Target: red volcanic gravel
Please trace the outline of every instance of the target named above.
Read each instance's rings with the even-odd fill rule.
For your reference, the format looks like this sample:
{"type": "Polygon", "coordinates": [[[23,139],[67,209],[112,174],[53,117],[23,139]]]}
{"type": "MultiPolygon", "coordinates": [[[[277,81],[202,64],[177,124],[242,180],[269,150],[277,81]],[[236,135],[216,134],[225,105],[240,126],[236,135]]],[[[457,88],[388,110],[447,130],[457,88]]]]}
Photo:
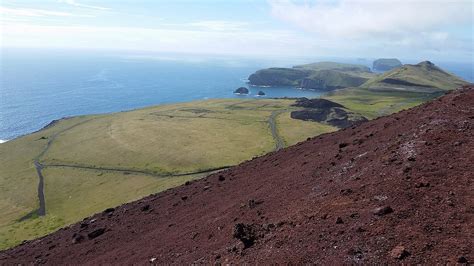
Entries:
{"type": "Polygon", "coordinates": [[[174,263],[179,264],[202,263],[315,263],[319,264],[346,263],[398,263],[417,264],[474,263],[474,88],[463,88],[421,106],[336,132],[315,137],[291,147],[257,158],[208,177],[98,214],[44,237],[0,253],[0,264],[36,263],[57,264],[91,264],[110,263],[117,264],[174,263]]]}

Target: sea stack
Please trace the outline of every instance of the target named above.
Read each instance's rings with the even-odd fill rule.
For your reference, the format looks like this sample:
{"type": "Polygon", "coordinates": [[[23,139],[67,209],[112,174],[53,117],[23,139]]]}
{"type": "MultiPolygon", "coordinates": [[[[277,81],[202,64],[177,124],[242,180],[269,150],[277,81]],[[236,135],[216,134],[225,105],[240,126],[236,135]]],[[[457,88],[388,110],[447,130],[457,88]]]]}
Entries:
{"type": "Polygon", "coordinates": [[[245,87],[240,87],[234,91],[234,94],[238,94],[245,95],[249,94],[249,90],[245,87]]]}
{"type": "Polygon", "coordinates": [[[259,91],[257,95],[260,96],[265,96],[266,95],[263,91],[259,91]]]}

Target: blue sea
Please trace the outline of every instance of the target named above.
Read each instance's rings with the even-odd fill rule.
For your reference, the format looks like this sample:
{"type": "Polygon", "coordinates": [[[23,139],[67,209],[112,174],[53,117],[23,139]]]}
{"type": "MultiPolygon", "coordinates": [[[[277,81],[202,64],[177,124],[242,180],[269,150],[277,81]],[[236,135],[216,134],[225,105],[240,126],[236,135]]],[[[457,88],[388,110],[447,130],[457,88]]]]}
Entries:
{"type": "MultiPolygon", "coordinates": [[[[259,69],[274,66],[285,66],[314,61],[301,59],[295,60],[287,59],[283,60],[217,57],[207,57],[191,55],[125,53],[108,53],[77,51],[51,51],[13,50],[2,52],[0,60],[0,142],[39,130],[53,120],[78,115],[117,112],[166,103],[172,103],[215,98],[255,98],[258,91],[263,90],[267,97],[318,97],[322,92],[301,90],[289,87],[266,88],[256,87],[249,87],[251,93],[247,96],[234,95],[233,91],[240,86],[246,86],[248,76],[259,69]]],[[[445,66],[450,71],[472,81],[472,65],[451,63],[445,66]]]]}

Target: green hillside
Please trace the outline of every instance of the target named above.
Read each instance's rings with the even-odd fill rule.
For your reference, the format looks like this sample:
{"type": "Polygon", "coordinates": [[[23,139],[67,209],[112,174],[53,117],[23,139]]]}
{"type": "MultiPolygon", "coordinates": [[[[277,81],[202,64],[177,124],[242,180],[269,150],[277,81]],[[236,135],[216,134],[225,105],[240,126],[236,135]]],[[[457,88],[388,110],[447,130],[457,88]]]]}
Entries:
{"type": "Polygon", "coordinates": [[[320,62],[310,64],[294,66],[293,68],[270,68],[260,70],[249,76],[249,84],[259,86],[287,86],[300,87],[306,89],[331,90],[348,87],[356,87],[364,83],[376,75],[371,72],[369,68],[361,65],[346,64],[331,62],[320,62]]]}
{"type": "Polygon", "coordinates": [[[445,71],[428,61],[427,61],[414,65],[404,65],[400,67],[373,78],[364,83],[359,87],[377,90],[394,90],[420,92],[433,92],[450,90],[466,84],[467,82],[445,71]]]}

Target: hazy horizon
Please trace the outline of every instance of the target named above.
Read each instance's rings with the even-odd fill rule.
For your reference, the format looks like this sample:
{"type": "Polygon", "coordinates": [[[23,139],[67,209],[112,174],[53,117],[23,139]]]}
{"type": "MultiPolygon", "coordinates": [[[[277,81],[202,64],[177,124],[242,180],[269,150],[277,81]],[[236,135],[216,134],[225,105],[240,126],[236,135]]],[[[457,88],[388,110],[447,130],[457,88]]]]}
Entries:
{"type": "Polygon", "coordinates": [[[366,1],[347,0],[291,1],[270,0],[266,1],[249,0],[245,1],[145,1],[51,0],[40,1],[24,0],[16,1],[4,0],[0,3],[1,43],[2,54],[10,49],[106,51],[110,52],[192,54],[204,56],[229,56],[271,58],[317,58],[321,57],[360,58],[377,58],[396,57],[402,60],[419,61],[423,60],[465,62],[473,62],[473,2],[468,0],[444,1],[440,0],[366,1]]]}

